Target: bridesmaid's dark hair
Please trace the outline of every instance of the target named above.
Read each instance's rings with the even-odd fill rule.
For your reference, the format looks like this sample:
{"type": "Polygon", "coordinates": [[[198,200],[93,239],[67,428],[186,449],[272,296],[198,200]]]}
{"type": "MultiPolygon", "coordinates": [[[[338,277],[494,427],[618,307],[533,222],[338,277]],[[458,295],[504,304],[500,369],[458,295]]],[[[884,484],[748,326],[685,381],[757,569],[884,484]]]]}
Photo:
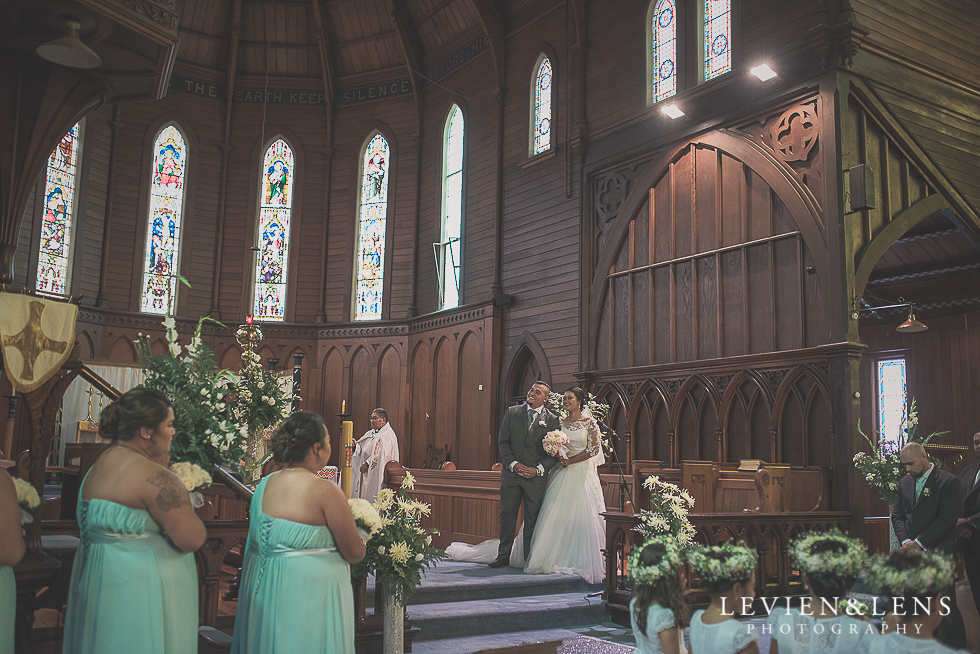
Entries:
{"type": "Polygon", "coordinates": [[[568,389],[564,392],[569,392],[573,393],[580,403],[580,410],[585,409],[587,405],[587,395],[585,391],[580,387],[576,386],[568,389]]]}
{"type": "Polygon", "coordinates": [[[279,426],[272,435],[270,442],[270,449],[274,459],[279,463],[288,464],[295,463],[303,460],[312,446],[325,440],[325,424],[322,417],[316,413],[304,411],[298,411],[290,414],[279,426]]]}
{"type": "MultiPolygon", "coordinates": [[[[836,572],[829,572],[805,571],[811,589],[818,598],[846,597],[848,591],[853,587],[856,580],[854,576],[841,574],[836,572]]],[[[848,552],[846,544],[834,539],[816,540],[810,548],[810,555],[830,552],[836,555],[844,555],[848,552]]]]}
{"type": "MultiPolygon", "coordinates": [[[[673,612],[676,626],[682,630],[690,624],[690,610],[684,599],[684,595],[679,573],[658,578],[653,584],[633,584],[633,594],[636,599],[633,609],[633,617],[642,634],[647,635],[647,619],[649,606],[655,602],[664,608],[668,608],[673,612]]],[[[656,565],[660,564],[667,551],[662,543],[653,542],[645,545],[639,557],[639,563],[644,566],[656,565]]]]}
{"type": "Polygon", "coordinates": [[[141,427],[155,428],[167,418],[169,409],[172,409],[172,403],[160,390],[138,386],[128,391],[107,406],[101,413],[99,425],[99,434],[102,439],[114,442],[130,440],[136,435],[141,427]]]}

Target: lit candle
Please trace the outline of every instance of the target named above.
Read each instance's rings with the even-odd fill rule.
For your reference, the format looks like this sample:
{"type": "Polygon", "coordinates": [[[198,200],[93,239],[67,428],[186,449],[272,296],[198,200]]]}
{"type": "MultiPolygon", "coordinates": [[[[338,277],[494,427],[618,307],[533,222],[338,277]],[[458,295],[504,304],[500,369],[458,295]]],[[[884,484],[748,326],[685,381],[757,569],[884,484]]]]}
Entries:
{"type": "Polygon", "coordinates": [[[249,325],[253,324],[254,319],[253,314],[248,314],[246,317],[246,324],[250,324],[249,325]]]}
{"type": "Polygon", "coordinates": [[[344,414],[346,413],[346,400],[342,401],[342,408],[341,413],[344,414]]]}

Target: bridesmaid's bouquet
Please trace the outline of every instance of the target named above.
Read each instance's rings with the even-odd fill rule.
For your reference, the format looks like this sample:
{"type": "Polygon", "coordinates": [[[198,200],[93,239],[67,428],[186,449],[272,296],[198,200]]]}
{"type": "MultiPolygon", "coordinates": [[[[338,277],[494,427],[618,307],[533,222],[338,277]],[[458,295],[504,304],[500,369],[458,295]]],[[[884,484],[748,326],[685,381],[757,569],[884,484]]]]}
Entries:
{"type": "Polygon", "coordinates": [[[366,500],[361,498],[351,498],[347,500],[350,507],[362,541],[366,543],[384,526],[380,516],[372,504],[366,500]]]}
{"type": "Polygon", "coordinates": [[[16,477],[12,477],[17,496],[17,500],[21,510],[21,524],[28,524],[33,522],[33,515],[29,512],[36,508],[40,505],[40,498],[37,491],[34,486],[27,481],[16,477]]]}
{"type": "Polygon", "coordinates": [[[567,447],[569,440],[566,434],[559,430],[554,430],[547,433],[543,440],[543,447],[546,452],[552,456],[567,456],[568,452],[567,447]]]}
{"type": "Polygon", "coordinates": [[[199,508],[203,506],[203,495],[198,491],[212,484],[212,476],[197,464],[186,462],[177,462],[170,465],[170,469],[180,480],[189,494],[194,507],[199,508]]]}

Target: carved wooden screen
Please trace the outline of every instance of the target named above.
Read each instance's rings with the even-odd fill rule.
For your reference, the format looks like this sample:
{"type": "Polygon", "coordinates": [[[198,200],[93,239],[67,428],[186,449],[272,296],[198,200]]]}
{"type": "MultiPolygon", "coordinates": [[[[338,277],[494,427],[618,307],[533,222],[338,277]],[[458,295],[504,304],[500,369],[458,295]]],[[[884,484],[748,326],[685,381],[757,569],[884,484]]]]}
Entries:
{"type": "Polygon", "coordinates": [[[713,147],[693,145],[680,152],[649,191],[648,200],[634,216],[612,262],[594,322],[593,344],[596,370],[621,369],[644,365],[708,359],[794,349],[814,345],[807,336],[816,316],[806,316],[807,297],[815,296],[815,284],[804,271],[813,263],[787,207],[759,175],[737,159],[713,147]]]}

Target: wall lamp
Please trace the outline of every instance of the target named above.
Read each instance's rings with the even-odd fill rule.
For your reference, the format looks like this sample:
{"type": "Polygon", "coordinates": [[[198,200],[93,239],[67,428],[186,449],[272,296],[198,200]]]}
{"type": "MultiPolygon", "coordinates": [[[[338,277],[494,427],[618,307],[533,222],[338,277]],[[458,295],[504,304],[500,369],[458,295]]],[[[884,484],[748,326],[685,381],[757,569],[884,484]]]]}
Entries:
{"type": "Polygon", "coordinates": [[[851,314],[851,320],[857,320],[861,314],[871,314],[881,318],[877,311],[884,310],[903,308],[907,310],[907,319],[902,323],[896,327],[896,331],[902,333],[915,333],[925,331],[929,328],[926,325],[915,318],[913,303],[907,301],[902,297],[898,297],[899,303],[872,306],[863,298],[856,298],[856,304],[860,304],[851,314]]]}

